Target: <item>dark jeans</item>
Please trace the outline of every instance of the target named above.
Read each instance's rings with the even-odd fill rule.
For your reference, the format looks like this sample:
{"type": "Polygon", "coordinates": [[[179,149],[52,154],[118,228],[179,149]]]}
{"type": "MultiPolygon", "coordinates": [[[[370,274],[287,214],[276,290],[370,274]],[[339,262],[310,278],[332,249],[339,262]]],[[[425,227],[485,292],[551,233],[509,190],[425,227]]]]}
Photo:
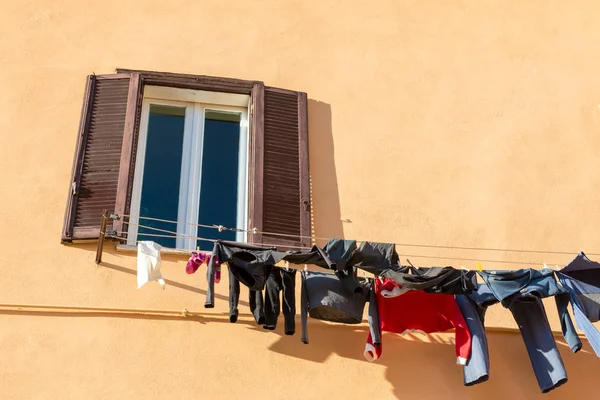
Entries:
{"type": "Polygon", "coordinates": [[[295,332],[295,316],[296,312],[295,305],[295,289],[296,269],[288,270],[276,267],[272,267],[267,279],[264,305],[265,321],[263,328],[273,330],[277,327],[277,322],[280,312],[280,292],[283,292],[283,300],[281,306],[283,309],[285,335],[293,335],[295,332]]]}
{"type": "MultiPolygon", "coordinates": [[[[230,322],[235,323],[238,318],[238,307],[240,291],[240,284],[229,268],[229,307],[230,309],[229,314],[230,322]]],[[[251,311],[257,324],[262,325],[265,321],[265,317],[263,300],[262,291],[257,291],[249,289],[249,302],[251,311]]]]}
{"type": "MultiPolygon", "coordinates": [[[[541,390],[545,393],[563,384],[568,380],[564,365],[548,322],[546,313],[541,299],[536,296],[526,295],[520,298],[515,298],[508,306],[519,328],[537,380],[541,390]]],[[[469,296],[479,308],[480,315],[484,315],[487,307],[497,303],[505,288],[501,285],[495,288],[495,293],[485,284],[481,284],[478,289],[469,296]]]]}
{"type": "Polygon", "coordinates": [[[542,301],[538,298],[533,297],[525,300],[518,300],[513,303],[510,309],[519,327],[536,377],[541,390],[545,393],[567,382],[567,375],[553,335],[550,328],[542,301]]]}

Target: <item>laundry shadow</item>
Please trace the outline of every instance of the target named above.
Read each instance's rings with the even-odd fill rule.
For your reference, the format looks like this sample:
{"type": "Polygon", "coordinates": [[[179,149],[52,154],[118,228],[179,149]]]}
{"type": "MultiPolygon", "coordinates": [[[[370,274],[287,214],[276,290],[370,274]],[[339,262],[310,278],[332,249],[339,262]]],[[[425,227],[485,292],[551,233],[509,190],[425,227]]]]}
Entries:
{"type": "MultiPolygon", "coordinates": [[[[442,399],[477,399],[564,398],[565,394],[581,393],[582,397],[595,395],[596,370],[599,362],[586,343],[587,349],[574,355],[562,340],[557,341],[570,381],[548,394],[542,394],[535,378],[523,340],[518,333],[489,332],[488,337],[490,356],[490,378],[487,382],[468,387],[463,385],[463,367],[456,364],[455,348],[453,335],[426,335],[412,334],[400,335],[385,333],[383,339],[383,354],[374,364],[386,367],[385,374],[386,380],[391,384],[396,398],[442,399]]],[[[269,347],[270,351],[322,364],[332,355],[368,363],[363,355],[364,347],[368,334],[368,327],[325,323],[317,320],[309,320],[308,330],[310,343],[306,345],[300,342],[300,325],[295,336],[285,336],[279,324],[275,332],[280,338],[269,347]]]]}
{"type": "MultiPolygon", "coordinates": [[[[166,285],[179,288],[180,289],[204,295],[206,295],[207,291],[203,289],[167,279],[164,279],[166,285]]],[[[99,266],[103,268],[106,268],[132,275],[137,275],[137,271],[103,261],[99,266]]],[[[229,301],[229,297],[216,293],[214,293],[215,298],[226,301],[229,301]]],[[[249,302],[239,299],[239,305],[249,307],[249,302]]],[[[201,273],[200,271],[197,273],[201,273]]]]}
{"type": "Polygon", "coordinates": [[[336,168],[334,154],[334,147],[331,106],[326,103],[309,98],[308,103],[309,159],[311,186],[312,229],[315,236],[326,237],[343,238],[343,230],[336,168]]]}
{"type": "MultiPolygon", "coordinates": [[[[121,319],[173,321],[194,322],[204,324],[222,323],[231,324],[228,313],[217,313],[213,312],[199,313],[195,313],[186,316],[182,315],[171,315],[147,312],[139,313],[131,313],[120,311],[110,311],[109,309],[100,311],[89,310],[73,311],[68,310],[20,309],[6,309],[0,308],[0,314],[5,315],[37,316],[40,317],[58,317],[81,318],[112,318],[121,319]]],[[[250,319],[251,315],[242,313],[238,316],[246,319],[245,321],[241,319],[236,323],[252,325],[250,319]]]]}

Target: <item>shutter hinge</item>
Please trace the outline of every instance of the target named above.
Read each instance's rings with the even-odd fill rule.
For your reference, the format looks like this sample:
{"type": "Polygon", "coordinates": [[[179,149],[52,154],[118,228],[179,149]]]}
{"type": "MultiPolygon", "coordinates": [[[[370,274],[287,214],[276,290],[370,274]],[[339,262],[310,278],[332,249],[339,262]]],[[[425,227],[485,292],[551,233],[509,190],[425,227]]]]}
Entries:
{"type": "Polygon", "coordinates": [[[309,201],[305,200],[304,199],[303,204],[304,211],[309,211],[309,201]]]}
{"type": "Polygon", "coordinates": [[[250,115],[252,116],[254,111],[254,107],[253,103],[250,107],[250,115]]]}
{"type": "Polygon", "coordinates": [[[77,182],[73,181],[71,187],[72,192],[72,196],[75,196],[77,194],[77,190],[76,190],[77,188],[76,183],[77,182]]]}

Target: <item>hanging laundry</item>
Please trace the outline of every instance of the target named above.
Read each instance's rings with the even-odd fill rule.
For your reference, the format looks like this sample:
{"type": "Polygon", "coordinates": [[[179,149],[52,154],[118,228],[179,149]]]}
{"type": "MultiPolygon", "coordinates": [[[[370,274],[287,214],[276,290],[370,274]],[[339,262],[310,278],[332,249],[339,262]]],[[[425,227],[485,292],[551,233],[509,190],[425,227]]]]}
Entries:
{"type": "Polygon", "coordinates": [[[452,294],[468,294],[477,288],[476,274],[474,271],[458,270],[450,266],[422,268],[410,266],[403,269],[394,270],[390,269],[380,274],[383,277],[390,278],[403,287],[415,290],[422,290],[429,293],[452,294]]]}
{"type": "MultiPolygon", "coordinates": [[[[221,279],[221,267],[218,258],[216,258],[215,261],[216,266],[214,274],[215,279],[215,283],[219,283],[221,279]]],[[[211,258],[209,257],[207,263],[207,267],[210,263],[211,258]]]]}
{"type": "MultiPolygon", "coordinates": [[[[191,274],[195,273],[202,264],[206,263],[207,267],[209,265],[212,257],[211,253],[195,252],[195,251],[191,253],[191,256],[186,265],[186,273],[191,274]]],[[[221,276],[221,271],[218,258],[215,260],[216,266],[214,273],[214,282],[219,284],[221,276]]]]}
{"type": "MultiPolygon", "coordinates": [[[[233,273],[231,269],[229,269],[229,318],[231,323],[236,323],[239,315],[238,307],[240,291],[240,282],[233,273]]],[[[249,306],[255,320],[258,325],[263,325],[265,321],[264,304],[262,291],[249,289],[249,306]]]]}
{"type": "MultiPolygon", "coordinates": [[[[218,284],[219,282],[220,284],[221,276],[221,266],[218,261],[217,259],[216,262],[216,267],[214,270],[214,283],[218,284]]],[[[209,258],[209,262],[210,264],[210,260],[209,258]]],[[[207,265],[208,267],[208,264],[207,265]]]]}
{"type": "Polygon", "coordinates": [[[444,332],[455,328],[455,346],[458,365],[465,365],[469,356],[471,347],[471,336],[465,321],[454,297],[450,295],[433,294],[417,290],[408,290],[404,289],[392,280],[387,278],[382,281],[375,278],[375,289],[379,323],[375,328],[375,335],[369,333],[365,349],[364,355],[367,360],[372,362],[380,358],[382,353],[381,333],[385,331],[402,334],[407,331],[421,331],[425,333],[444,332]]]}
{"type": "Polygon", "coordinates": [[[463,368],[464,382],[465,387],[485,382],[489,379],[489,355],[488,344],[484,324],[484,310],[478,307],[472,299],[465,295],[456,295],[455,298],[471,336],[471,346],[469,356],[463,368]]]}
{"type": "Polygon", "coordinates": [[[275,330],[280,312],[280,291],[283,295],[281,306],[283,308],[284,322],[284,330],[286,335],[293,335],[295,332],[295,316],[296,312],[295,305],[295,290],[296,270],[292,269],[288,270],[283,268],[272,267],[268,276],[266,284],[264,303],[264,308],[265,320],[263,328],[270,330],[275,330]]]}
{"type": "MultiPolygon", "coordinates": [[[[600,288],[600,263],[591,260],[586,256],[584,252],[580,252],[572,261],[558,272],[562,274],[596,288],[600,288]]],[[[596,293],[589,293],[591,300],[596,303],[600,300],[600,294],[596,293]]],[[[596,321],[600,318],[600,314],[596,313],[593,317],[596,321]]]]}
{"type": "Polygon", "coordinates": [[[357,247],[355,240],[330,239],[322,249],[326,256],[325,261],[330,260],[327,266],[329,269],[333,269],[339,272],[345,271],[349,261],[357,247]]]}
{"type": "Polygon", "coordinates": [[[329,260],[331,260],[334,264],[329,266],[330,269],[335,269],[335,274],[345,287],[352,293],[358,293],[363,294],[365,289],[358,281],[356,275],[356,269],[352,265],[348,263],[356,249],[356,241],[354,240],[330,239],[326,244],[323,249],[329,260]]]}
{"type": "Polygon", "coordinates": [[[227,262],[230,273],[239,281],[251,289],[256,291],[260,291],[264,289],[267,276],[267,267],[272,266],[281,260],[285,253],[279,252],[274,248],[261,247],[243,243],[223,241],[218,241],[214,243],[213,252],[213,256],[208,264],[207,273],[208,286],[205,304],[205,308],[214,308],[214,292],[215,274],[218,269],[218,263],[223,263],[227,262]]]}
{"type": "Polygon", "coordinates": [[[295,264],[307,264],[316,265],[325,268],[332,269],[336,269],[336,264],[330,259],[323,249],[314,244],[310,250],[290,250],[286,252],[284,256],[284,260],[290,263],[295,264]]]}
{"type": "Polygon", "coordinates": [[[334,270],[337,277],[350,292],[355,293],[362,292],[363,286],[358,283],[356,276],[356,270],[349,262],[357,248],[355,240],[330,239],[322,249],[315,245],[310,251],[290,251],[285,254],[282,259],[295,264],[312,264],[324,268],[334,270]]]}
{"type": "Polygon", "coordinates": [[[562,332],[566,342],[574,353],[581,349],[582,344],[578,336],[568,311],[568,307],[570,300],[570,296],[568,292],[558,284],[554,276],[554,271],[547,268],[542,270],[524,269],[509,271],[484,271],[478,272],[496,298],[505,308],[509,308],[517,302],[526,302],[534,298],[540,299],[548,297],[554,297],[561,323],[562,332]]]}
{"type": "Polygon", "coordinates": [[[361,243],[357,250],[353,253],[352,258],[348,261],[348,265],[354,266],[361,269],[378,276],[389,272],[408,272],[408,268],[400,265],[399,261],[399,257],[395,249],[395,244],[389,243],[382,243],[365,241],[361,243]]]}
{"type": "MultiPolygon", "coordinates": [[[[301,301],[302,343],[309,344],[308,336],[307,321],[308,315],[312,318],[331,322],[335,322],[347,324],[360,324],[362,321],[364,308],[369,296],[370,286],[370,281],[358,282],[362,287],[361,293],[352,293],[345,286],[335,275],[313,272],[302,271],[301,301]]],[[[370,313],[377,312],[376,306],[368,308],[370,313]]]]}
{"type": "Polygon", "coordinates": [[[193,251],[195,252],[192,252],[190,257],[186,265],[186,272],[187,274],[191,274],[195,273],[200,266],[206,261],[206,254],[201,252],[200,253],[193,251]]]}
{"type": "MultiPolygon", "coordinates": [[[[567,376],[562,359],[557,348],[556,343],[547,319],[544,307],[540,298],[536,296],[529,296],[522,301],[518,300],[510,304],[509,308],[519,328],[533,368],[539,386],[542,392],[546,393],[567,382],[567,376]]],[[[488,307],[495,304],[499,301],[490,289],[487,284],[481,284],[469,297],[474,301],[484,314],[488,307]]]]}
{"type": "Polygon", "coordinates": [[[600,318],[600,264],[591,260],[581,251],[569,264],[556,273],[556,275],[564,288],[571,294],[570,299],[573,312],[577,326],[584,334],[598,357],[600,357],[600,332],[591,322],[597,322],[600,318]]]}
{"type": "Polygon", "coordinates": [[[395,244],[364,241],[353,254],[352,258],[348,261],[348,265],[352,265],[378,276],[391,279],[408,289],[422,290],[432,293],[455,294],[467,294],[476,288],[476,275],[474,271],[457,270],[452,267],[441,267],[421,268],[401,266],[399,262],[399,257],[395,249],[395,244]]]}
{"type": "Polygon", "coordinates": [[[160,251],[163,246],[151,241],[138,241],[137,264],[137,279],[138,289],[148,282],[157,280],[164,290],[165,284],[160,270],[161,266],[161,262],[160,251]]]}

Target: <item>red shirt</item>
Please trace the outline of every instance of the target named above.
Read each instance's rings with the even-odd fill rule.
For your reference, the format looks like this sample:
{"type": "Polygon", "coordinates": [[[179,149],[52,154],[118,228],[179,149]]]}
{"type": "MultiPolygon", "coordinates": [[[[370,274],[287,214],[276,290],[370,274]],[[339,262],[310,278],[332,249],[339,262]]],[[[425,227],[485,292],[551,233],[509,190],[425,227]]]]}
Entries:
{"type": "MultiPolygon", "coordinates": [[[[429,293],[418,290],[410,290],[404,289],[397,283],[390,279],[385,279],[382,284],[381,279],[375,279],[375,285],[380,331],[403,333],[410,330],[417,330],[425,333],[444,332],[455,328],[455,338],[456,354],[458,358],[458,363],[464,365],[470,353],[471,343],[471,336],[465,321],[453,295],[429,293]]],[[[369,334],[364,355],[370,362],[380,358],[382,351],[382,343],[373,343],[370,333],[369,334]]]]}

